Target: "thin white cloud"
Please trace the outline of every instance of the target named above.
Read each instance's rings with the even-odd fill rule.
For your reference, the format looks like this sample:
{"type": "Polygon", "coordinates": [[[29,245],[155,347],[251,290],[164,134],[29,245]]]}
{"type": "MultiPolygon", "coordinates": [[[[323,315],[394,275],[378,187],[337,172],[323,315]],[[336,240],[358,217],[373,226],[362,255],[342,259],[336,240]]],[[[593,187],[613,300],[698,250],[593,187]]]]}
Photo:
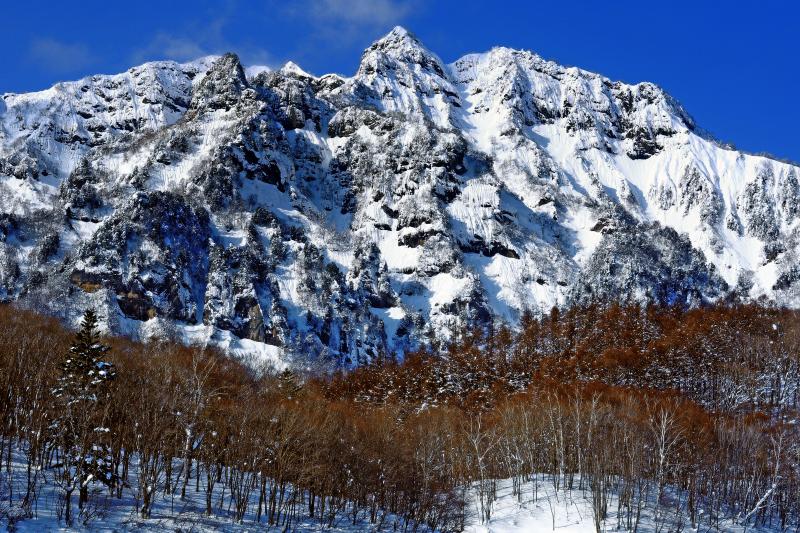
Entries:
{"type": "Polygon", "coordinates": [[[149,60],[162,60],[167,59],[179,61],[187,61],[196,59],[204,56],[232,51],[224,49],[223,43],[222,32],[225,22],[223,16],[212,20],[205,21],[201,24],[197,22],[176,32],[168,32],[162,31],[155,34],[145,45],[134,52],[133,60],[138,63],[149,60]]]}
{"type": "Polygon", "coordinates": [[[228,52],[233,52],[237,54],[245,65],[257,64],[264,65],[271,65],[272,61],[268,52],[262,48],[246,45],[236,45],[225,38],[223,28],[227,22],[226,18],[218,18],[202,24],[202,30],[196,27],[194,31],[186,31],[174,34],[165,32],[159,32],[144,46],[134,52],[132,58],[134,62],[139,63],[150,60],[159,60],[168,59],[183,62],[210,55],[218,55],[228,52]]]}
{"type": "Polygon", "coordinates": [[[184,61],[196,59],[203,56],[209,55],[213,52],[199,42],[183,37],[170,35],[165,33],[158,33],[145,48],[136,52],[139,60],[154,59],[170,59],[178,61],[184,61]]]}
{"type": "Polygon", "coordinates": [[[332,46],[347,45],[362,38],[365,33],[373,34],[377,31],[384,31],[395,25],[403,23],[415,10],[421,9],[419,0],[297,0],[287,10],[291,16],[308,21],[315,29],[315,37],[332,46]]]}
{"type": "Polygon", "coordinates": [[[50,38],[39,38],[32,41],[29,48],[29,58],[43,70],[57,74],[72,73],[91,65],[94,61],[94,57],[87,46],[79,43],[66,43],[50,38]]]}
{"type": "Polygon", "coordinates": [[[400,22],[412,12],[414,2],[407,0],[308,0],[308,14],[320,22],[364,26],[384,26],[400,22]]]}

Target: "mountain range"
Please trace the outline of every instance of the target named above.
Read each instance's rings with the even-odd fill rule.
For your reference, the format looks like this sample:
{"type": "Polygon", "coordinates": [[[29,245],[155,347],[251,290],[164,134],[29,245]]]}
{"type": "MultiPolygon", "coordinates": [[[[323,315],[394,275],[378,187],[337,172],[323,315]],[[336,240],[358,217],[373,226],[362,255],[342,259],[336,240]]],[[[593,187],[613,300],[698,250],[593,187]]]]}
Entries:
{"type": "Polygon", "coordinates": [[[243,65],[233,53],[189,62],[153,61],[116,75],[96,75],[31,94],[4,94],[0,100],[0,297],[76,322],[88,306],[97,308],[111,332],[139,338],[164,337],[217,345],[256,364],[328,368],[353,366],[423,345],[445,343],[465,329],[500,322],[515,326],[522,316],[595,301],[624,300],[690,307],[727,299],[800,307],[800,167],[738,151],[715,140],[669,95],[652,83],[626,84],[578,68],[561,66],[530,52],[499,47],[446,64],[407,30],[398,27],[366,49],[354,76],[312,75],[291,62],[278,69],[243,65]]]}

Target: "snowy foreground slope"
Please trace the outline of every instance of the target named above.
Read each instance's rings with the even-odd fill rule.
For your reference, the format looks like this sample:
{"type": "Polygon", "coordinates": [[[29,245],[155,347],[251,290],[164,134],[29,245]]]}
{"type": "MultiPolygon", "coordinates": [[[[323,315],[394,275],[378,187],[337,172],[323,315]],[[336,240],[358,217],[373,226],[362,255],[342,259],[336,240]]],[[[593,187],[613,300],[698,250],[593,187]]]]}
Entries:
{"type": "Polygon", "coordinates": [[[513,324],[525,311],[540,312],[594,298],[620,298],[690,305],[735,295],[795,307],[799,305],[800,167],[728,149],[704,134],[676,101],[652,83],[629,85],[578,69],[559,66],[530,52],[498,48],[445,64],[406,30],[397,28],[365,50],[355,76],[313,76],[291,63],[276,71],[243,67],[236,56],[209,57],[191,63],[153,62],[116,75],[97,75],[30,94],[5,94],[0,101],[0,295],[75,320],[88,304],[102,309],[111,330],[136,337],[175,336],[186,341],[221,345],[242,357],[277,365],[355,365],[392,350],[401,352],[435,336],[444,341],[456,329],[498,318],[513,324]]]}
{"type": "MultiPolygon", "coordinates": [[[[599,521],[599,530],[595,523],[592,493],[588,490],[556,491],[548,480],[540,479],[537,497],[533,497],[533,483],[527,483],[522,488],[523,494],[521,498],[513,494],[510,480],[498,482],[498,498],[492,509],[492,516],[488,522],[480,523],[477,512],[464,529],[465,533],[516,533],[531,532],[588,533],[620,531],[633,531],[626,526],[624,515],[618,518],[615,511],[616,499],[612,494],[608,504],[611,511],[605,519],[599,521]]],[[[674,507],[661,506],[656,513],[653,507],[644,508],[635,531],[643,533],[652,533],[660,531],[716,531],[728,533],[767,532],[771,529],[736,524],[733,520],[721,520],[717,526],[711,526],[703,517],[702,522],[693,526],[685,522],[685,518],[676,519],[674,507]]]]}
{"type": "MultiPolygon", "coordinates": [[[[190,531],[194,532],[284,530],[284,525],[269,526],[264,515],[257,519],[258,502],[256,493],[251,497],[247,513],[240,523],[234,519],[230,494],[219,483],[213,493],[214,515],[205,515],[205,481],[199,483],[199,491],[190,488],[184,501],[177,495],[165,496],[161,492],[154,503],[151,519],[141,519],[135,511],[137,500],[135,491],[126,489],[121,498],[96,494],[90,507],[81,515],[73,528],[64,527],[58,488],[44,471],[41,475],[38,500],[33,518],[24,518],[21,510],[0,503],[0,525],[21,533],[47,531],[190,531]]],[[[598,529],[595,524],[591,490],[586,489],[554,490],[552,479],[541,475],[535,483],[531,481],[520,486],[521,496],[513,493],[511,480],[502,480],[497,483],[497,500],[492,504],[490,520],[482,522],[477,488],[467,495],[465,533],[529,533],[555,531],[563,533],[596,533],[598,529]]],[[[651,500],[643,509],[634,530],[643,533],[654,533],[658,531],[714,531],[732,533],[781,531],[779,526],[773,529],[740,525],[730,519],[720,520],[718,524],[704,515],[694,527],[686,522],[683,514],[676,515],[674,507],[666,502],[657,509],[651,500]]],[[[306,518],[292,524],[291,530],[299,533],[317,531],[340,532],[385,531],[403,530],[405,522],[401,518],[381,511],[382,519],[371,524],[367,511],[363,510],[355,517],[344,508],[329,520],[306,518]]],[[[609,514],[600,522],[599,531],[633,531],[625,524],[626,516],[617,519],[615,494],[611,494],[608,502],[609,514]]],[[[16,494],[24,493],[24,465],[22,460],[17,466],[14,488],[16,494]]],[[[415,531],[430,531],[424,525],[415,531]]]]}

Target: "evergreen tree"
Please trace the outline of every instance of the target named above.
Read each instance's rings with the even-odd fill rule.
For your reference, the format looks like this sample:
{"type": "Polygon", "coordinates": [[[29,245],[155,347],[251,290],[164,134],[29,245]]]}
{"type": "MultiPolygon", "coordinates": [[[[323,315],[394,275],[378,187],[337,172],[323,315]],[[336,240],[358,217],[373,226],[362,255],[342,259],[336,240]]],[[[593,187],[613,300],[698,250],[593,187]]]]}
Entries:
{"type": "Polygon", "coordinates": [[[281,390],[289,399],[293,399],[302,388],[302,384],[299,377],[296,372],[286,367],[278,376],[278,386],[281,390]]]}
{"type": "Polygon", "coordinates": [[[98,482],[111,487],[116,481],[112,465],[109,443],[109,430],[106,426],[110,386],[115,377],[114,365],[104,360],[110,348],[100,342],[97,327],[98,320],[93,310],[89,309],[85,313],[79,330],[61,366],[61,374],[53,391],[56,409],[52,427],[57,445],[57,453],[61,454],[59,481],[65,495],[65,519],[68,525],[72,524],[71,505],[71,496],[74,489],[79,489],[79,507],[81,510],[88,499],[89,482],[98,482]]]}

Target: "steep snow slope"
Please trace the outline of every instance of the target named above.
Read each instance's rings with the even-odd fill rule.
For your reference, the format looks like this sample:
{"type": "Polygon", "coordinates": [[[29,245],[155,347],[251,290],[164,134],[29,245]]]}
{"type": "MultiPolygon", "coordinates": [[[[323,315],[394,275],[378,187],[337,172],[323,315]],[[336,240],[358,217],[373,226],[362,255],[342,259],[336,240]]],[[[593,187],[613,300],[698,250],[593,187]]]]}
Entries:
{"type": "Polygon", "coordinates": [[[365,50],[355,76],[313,76],[292,62],[277,70],[243,66],[233,54],[186,63],[152,62],[118,75],[94,76],[37,93],[3,96],[0,102],[0,297],[25,301],[74,321],[86,304],[103,308],[112,330],[139,337],[172,335],[188,340],[221,344],[243,357],[279,365],[352,365],[434,340],[446,341],[467,326],[485,324],[494,317],[514,324],[522,314],[604,297],[692,305],[729,296],[800,306],[798,254],[799,167],[725,148],[699,129],[683,108],[660,88],[648,83],[630,85],[548,61],[530,52],[500,48],[466,56],[447,66],[405,29],[397,28],[365,50]]]}

